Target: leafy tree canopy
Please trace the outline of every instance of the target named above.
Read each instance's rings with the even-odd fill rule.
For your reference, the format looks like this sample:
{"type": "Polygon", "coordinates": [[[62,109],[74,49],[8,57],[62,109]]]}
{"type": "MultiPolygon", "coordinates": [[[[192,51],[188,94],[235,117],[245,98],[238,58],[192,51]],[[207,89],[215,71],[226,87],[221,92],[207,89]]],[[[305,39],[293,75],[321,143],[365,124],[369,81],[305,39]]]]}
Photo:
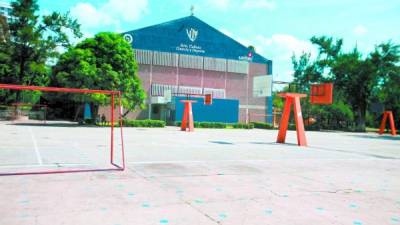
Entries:
{"type": "Polygon", "coordinates": [[[5,17],[2,15],[0,15],[0,42],[4,43],[5,42],[9,40],[9,28],[6,17],[5,17]]]}
{"type": "MultiPolygon", "coordinates": [[[[61,56],[58,62],[53,68],[52,86],[93,89],[114,90],[122,91],[123,95],[123,106],[132,111],[137,106],[144,107],[145,92],[142,88],[137,72],[138,67],[131,46],[124,40],[120,34],[105,32],[96,35],[95,37],[86,39],[72,48],[71,48],[61,56]]],[[[100,104],[105,103],[105,96],[92,96],[91,102],[100,104]]]]}
{"type": "Polygon", "coordinates": [[[80,26],[77,21],[70,18],[68,14],[61,14],[54,12],[49,15],[41,16],[38,15],[39,8],[36,0],[17,0],[11,3],[12,8],[11,19],[8,25],[9,32],[5,33],[3,28],[3,34],[9,34],[9,38],[5,41],[0,41],[0,82],[27,85],[45,85],[48,83],[49,71],[46,65],[49,59],[57,56],[59,51],[58,47],[66,47],[70,46],[69,36],[81,37],[80,26]]]}
{"type": "Polygon", "coordinates": [[[310,41],[318,47],[319,53],[315,61],[311,61],[309,53],[303,53],[298,59],[293,55],[292,60],[294,71],[294,83],[300,87],[300,91],[307,91],[311,83],[316,82],[333,82],[335,86],[335,99],[344,101],[352,107],[355,115],[356,129],[361,131],[365,131],[366,115],[371,100],[379,98],[382,102],[386,102],[387,108],[399,104],[399,101],[393,98],[391,90],[399,90],[399,77],[400,47],[389,41],[376,46],[374,51],[363,57],[357,47],[346,53],[342,48],[343,40],[330,38],[324,36],[320,37],[312,37],[310,41]]]}

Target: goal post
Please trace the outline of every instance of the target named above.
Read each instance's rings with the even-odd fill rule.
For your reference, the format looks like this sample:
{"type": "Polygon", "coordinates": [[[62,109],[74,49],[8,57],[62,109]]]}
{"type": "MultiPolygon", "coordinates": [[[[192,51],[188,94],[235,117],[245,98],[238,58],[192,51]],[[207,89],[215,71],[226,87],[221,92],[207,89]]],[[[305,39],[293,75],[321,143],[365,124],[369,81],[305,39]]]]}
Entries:
{"type": "MultiPolygon", "coordinates": [[[[59,96],[73,96],[78,95],[82,99],[87,99],[93,96],[105,96],[101,100],[107,99],[107,106],[105,106],[109,111],[107,117],[109,121],[107,127],[91,125],[85,126],[79,126],[78,122],[73,122],[67,123],[63,121],[62,125],[53,121],[47,120],[46,124],[40,123],[31,123],[27,122],[22,124],[8,124],[7,121],[0,121],[2,128],[0,139],[0,158],[4,163],[11,154],[14,157],[12,161],[4,166],[0,165],[0,176],[66,173],[105,171],[123,171],[125,168],[125,161],[122,119],[122,97],[120,91],[53,87],[31,86],[8,84],[0,84],[0,93],[6,95],[4,99],[10,99],[6,94],[22,91],[28,91],[37,92],[49,95],[53,94],[59,96]],[[66,163],[65,165],[59,162],[64,159],[68,158],[68,154],[75,154],[73,160],[78,161],[83,161],[79,158],[85,155],[85,159],[96,154],[100,151],[109,151],[108,156],[96,157],[96,165],[87,164],[79,163],[66,163]],[[37,161],[34,163],[27,163],[20,158],[27,158],[25,149],[29,149],[29,155],[36,155],[37,161]],[[12,137],[19,132],[23,133],[27,136],[19,137],[12,137]],[[84,138],[88,135],[92,138],[87,143],[84,138]],[[98,138],[102,135],[110,138],[98,138]],[[18,145],[13,143],[18,141],[22,142],[18,145]],[[61,141],[55,138],[66,138],[61,141]],[[73,144],[74,152],[70,149],[73,144]],[[119,127],[119,132],[116,131],[116,127],[119,127]],[[106,130],[109,125],[109,130],[107,133],[106,130]],[[15,138],[14,142],[9,138],[15,138]],[[42,147],[44,152],[40,152],[42,147]],[[5,173],[3,168],[7,168],[5,173]],[[42,161],[43,154],[45,156],[42,161]]],[[[51,114],[51,106],[46,104],[27,102],[24,103],[19,102],[11,104],[14,107],[34,105],[45,108],[47,114],[51,114]]],[[[61,100],[61,105],[66,106],[69,99],[61,100]]],[[[58,113],[65,114],[62,109],[58,109],[58,113]]],[[[0,101],[0,105],[6,105],[6,103],[0,101]]]]}

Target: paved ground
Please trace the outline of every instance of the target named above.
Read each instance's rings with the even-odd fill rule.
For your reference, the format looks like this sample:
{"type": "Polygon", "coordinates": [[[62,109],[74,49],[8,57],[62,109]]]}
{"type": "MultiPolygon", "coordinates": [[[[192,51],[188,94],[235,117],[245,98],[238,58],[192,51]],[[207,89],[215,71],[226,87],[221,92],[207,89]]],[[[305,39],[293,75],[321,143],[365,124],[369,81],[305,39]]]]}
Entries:
{"type": "MultiPolygon", "coordinates": [[[[309,147],[303,148],[295,146],[295,132],[288,133],[288,145],[274,144],[277,131],[259,130],[218,130],[198,129],[193,133],[180,132],[174,127],[163,129],[125,128],[127,168],[126,172],[107,172],[0,177],[0,225],[56,224],[147,225],[243,224],[248,225],[272,224],[293,225],[327,224],[368,225],[400,224],[400,137],[380,136],[373,134],[307,132],[309,147]]],[[[53,126],[26,126],[6,125],[2,123],[0,127],[0,172],[4,172],[61,167],[82,167],[89,163],[103,166],[108,159],[109,130],[105,128],[92,128],[53,126]]]]}

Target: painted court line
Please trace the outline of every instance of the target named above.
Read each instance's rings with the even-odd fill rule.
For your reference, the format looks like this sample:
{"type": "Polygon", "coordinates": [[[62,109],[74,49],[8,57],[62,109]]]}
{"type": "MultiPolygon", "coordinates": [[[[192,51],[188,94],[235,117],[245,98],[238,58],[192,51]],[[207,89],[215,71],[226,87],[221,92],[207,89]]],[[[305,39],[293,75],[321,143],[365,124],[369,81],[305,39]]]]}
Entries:
{"type": "Polygon", "coordinates": [[[92,164],[76,163],[65,163],[63,164],[36,164],[12,165],[6,165],[0,166],[0,169],[10,169],[27,168],[32,168],[49,167],[64,167],[69,166],[73,167],[76,166],[92,166],[92,164]]]}
{"type": "Polygon", "coordinates": [[[29,130],[33,144],[37,160],[39,165],[43,165],[42,157],[41,156],[40,152],[38,148],[36,139],[34,135],[31,127],[29,127],[29,130]]]}
{"type": "Polygon", "coordinates": [[[127,164],[136,165],[157,164],[171,163],[176,164],[183,164],[210,163],[219,163],[228,162],[247,163],[268,162],[275,161],[279,162],[280,161],[311,161],[315,160],[332,161],[360,161],[358,160],[367,161],[377,161],[382,159],[356,158],[358,159],[333,158],[326,158],[318,159],[320,158],[300,159],[282,159],[278,158],[276,159],[272,159],[250,160],[252,159],[246,160],[191,160],[171,161],[167,160],[163,161],[139,161],[127,162],[127,164]]]}
{"type": "Polygon", "coordinates": [[[163,161],[140,161],[128,162],[128,164],[155,164],[170,163],[181,164],[188,163],[186,164],[197,163],[210,163],[217,162],[215,163],[222,162],[257,162],[270,161],[268,160],[208,160],[198,161],[188,160],[174,161],[170,161],[167,160],[163,161]]]}

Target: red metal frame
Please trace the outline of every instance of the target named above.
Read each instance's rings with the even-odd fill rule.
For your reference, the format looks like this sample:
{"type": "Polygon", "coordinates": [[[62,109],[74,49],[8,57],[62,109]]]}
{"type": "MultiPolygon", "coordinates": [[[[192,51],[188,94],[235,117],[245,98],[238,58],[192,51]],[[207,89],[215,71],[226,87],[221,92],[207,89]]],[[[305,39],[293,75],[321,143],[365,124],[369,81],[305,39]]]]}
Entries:
{"type": "Polygon", "coordinates": [[[212,101],[213,103],[212,98],[212,94],[205,94],[204,99],[204,105],[212,105],[212,101]]]}
{"type": "Polygon", "coordinates": [[[212,105],[212,94],[200,94],[184,93],[173,93],[173,95],[177,96],[184,95],[186,96],[186,100],[190,100],[190,97],[193,96],[197,96],[204,97],[204,101],[203,104],[206,105],[212,105]]]}
{"type": "Polygon", "coordinates": [[[380,128],[378,133],[381,135],[384,133],[385,128],[387,120],[388,118],[391,130],[391,135],[395,136],[397,135],[397,131],[395,125],[393,114],[393,112],[391,111],[385,111],[383,114],[383,115],[380,128]]]}
{"type": "Polygon", "coordinates": [[[2,173],[0,173],[0,176],[21,175],[26,175],[49,174],[67,173],[90,172],[113,171],[125,171],[125,156],[124,151],[122,119],[121,100],[122,96],[120,91],[102,90],[79,89],[75,88],[44,87],[38,86],[30,86],[7,84],[0,84],[0,89],[17,90],[28,90],[35,91],[54,92],[77,93],[94,93],[111,95],[111,140],[110,153],[111,151],[110,160],[110,164],[114,167],[112,168],[88,169],[77,169],[55,170],[49,170],[29,172],[2,173]],[[120,128],[121,136],[121,149],[122,165],[119,165],[114,162],[114,99],[115,95],[119,96],[118,97],[118,116],[120,128]]]}
{"type": "Polygon", "coordinates": [[[192,108],[192,103],[196,103],[198,101],[190,100],[180,100],[180,102],[184,103],[184,111],[181,124],[181,131],[185,131],[192,132],[194,131],[194,124],[192,108]]]}
{"type": "Polygon", "coordinates": [[[294,107],[294,115],[296,126],[296,130],[298,145],[301,146],[307,146],[307,143],[305,133],[303,120],[301,108],[300,99],[306,97],[306,95],[304,94],[292,93],[281,93],[277,95],[285,99],[285,103],[281,120],[277,139],[277,143],[285,143],[286,135],[288,127],[290,114],[291,110],[291,105],[295,106],[294,107]]]}
{"type": "Polygon", "coordinates": [[[112,95],[112,94],[117,95],[120,91],[102,90],[83,89],[73,88],[66,88],[52,87],[32,86],[17,85],[9,84],[0,84],[0,89],[20,90],[42,91],[49,92],[60,92],[79,93],[96,93],[112,95]]]}

